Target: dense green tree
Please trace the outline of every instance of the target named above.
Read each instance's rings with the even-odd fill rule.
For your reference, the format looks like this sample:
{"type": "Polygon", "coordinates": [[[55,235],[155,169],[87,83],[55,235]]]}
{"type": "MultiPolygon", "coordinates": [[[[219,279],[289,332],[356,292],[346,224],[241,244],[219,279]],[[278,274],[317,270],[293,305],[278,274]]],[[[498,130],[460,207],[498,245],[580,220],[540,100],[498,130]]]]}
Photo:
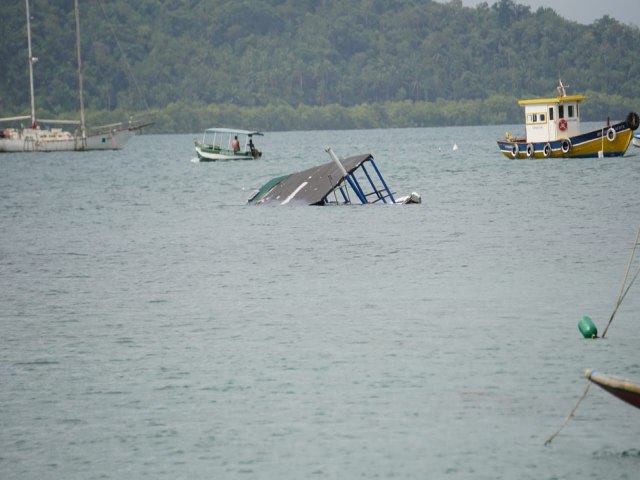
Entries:
{"type": "MultiPolygon", "coordinates": [[[[558,78],[563,78],[575,92],[588,92],[596,103],[583,111],[599,119],[609,100],[614,118],[623,116],[635,101],[640,64],[632,53],[640,48],[640,29],[605,16],[588,26],[565,20],[547,7],[535,11],[512,0],[501,0],[468,8],[459,0],[447,2],[404,0],[141,0],[136,2],[89,0],[81,2],[82,42],[86,105],[94,118],[111,118],[117,112],[159,111],[156,129],[164,131],[196,131],[212,123],[270,129],[313,128],[362,128],[388,126],[521,122],[517,98],[552,95],[558,78]]],[[[34,54],[40,58],[36,66],[36,105],[41,116],[78,111],[73,3],[67,0],[30,0],[34,54]]],[[[26,114],[29,105],[24,2],[4,6],[0,30],[5,45],[0,51],[0,115],[26,114]]]]}

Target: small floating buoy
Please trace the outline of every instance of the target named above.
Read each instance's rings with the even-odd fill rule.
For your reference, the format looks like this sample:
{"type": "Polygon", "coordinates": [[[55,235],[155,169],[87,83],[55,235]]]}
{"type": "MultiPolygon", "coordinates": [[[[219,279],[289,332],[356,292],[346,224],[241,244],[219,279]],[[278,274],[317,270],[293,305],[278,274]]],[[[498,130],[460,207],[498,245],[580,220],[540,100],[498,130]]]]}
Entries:
{"type": "Polygon", "coordinates": [[[577,325],[584,338],[597,338],[597,328],[590,318],[591,317],[584,315],[577,325]]]}

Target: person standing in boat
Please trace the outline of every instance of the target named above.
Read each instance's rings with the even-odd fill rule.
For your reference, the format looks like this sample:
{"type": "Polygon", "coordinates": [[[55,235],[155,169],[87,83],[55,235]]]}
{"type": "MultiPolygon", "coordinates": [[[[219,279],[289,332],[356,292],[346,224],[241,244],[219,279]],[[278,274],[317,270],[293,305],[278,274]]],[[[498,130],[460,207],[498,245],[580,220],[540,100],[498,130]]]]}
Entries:
{"type": "Polygon", "coordinates": [[[234,136],[234,138],[231,143],[232,149],[234,153],[239,151],[240,149],[240,143],[237,136],[234,136]]]}

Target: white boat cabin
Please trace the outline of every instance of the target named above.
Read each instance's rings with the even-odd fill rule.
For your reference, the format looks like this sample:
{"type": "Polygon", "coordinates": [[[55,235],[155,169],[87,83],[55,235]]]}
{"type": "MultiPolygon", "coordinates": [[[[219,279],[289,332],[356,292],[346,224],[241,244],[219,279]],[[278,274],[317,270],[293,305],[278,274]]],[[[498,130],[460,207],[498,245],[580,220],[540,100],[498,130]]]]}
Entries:
{"type": "Polygon", "coordinates": [[[562,84],[558,88],[560,96],[552,98],[521,100],[517,103],[524,106],[525,112],[526,135],[527,143],[548,142],[580,135],[580,103],[587,98],[582,95],[567,95],[562,84]]]}

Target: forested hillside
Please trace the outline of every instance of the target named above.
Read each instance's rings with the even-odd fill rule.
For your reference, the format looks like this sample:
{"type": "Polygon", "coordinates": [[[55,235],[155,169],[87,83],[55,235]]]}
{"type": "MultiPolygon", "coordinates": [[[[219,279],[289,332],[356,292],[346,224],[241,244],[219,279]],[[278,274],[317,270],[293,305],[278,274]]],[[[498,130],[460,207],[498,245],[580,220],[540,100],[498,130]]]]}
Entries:
{"type": "MultiPolygon", "coordinates": [[[[467,8],[458,0],[446,4],[422,0],[109,0],[80,1],[85,101],[92,118],[101,119],[149,109],[158,112],[157,131],[193,132],[214,124],[266,129],[323,128],[505,123],[521,121],[518,97],[553,95],[559,76],[571,87],[570,91],[591,96],[583,112],[587,117],[622,116],[631,108],[639,109],[637,87],[640,76],[640,30],[605,17],[588,26],[565,20],[550,9],[533,10],[509,0],[467,8]]],[[[35,65],[36,105],[41,116],[59,115],[77,110],[74,16],[72,0],[31,0],[33,52],[40,59],[35,65]]],[[[3,6],[0,28],[4,46],[0,50],[0,116],[25,114],[29,105],[24,1],[3,6]]]]}

